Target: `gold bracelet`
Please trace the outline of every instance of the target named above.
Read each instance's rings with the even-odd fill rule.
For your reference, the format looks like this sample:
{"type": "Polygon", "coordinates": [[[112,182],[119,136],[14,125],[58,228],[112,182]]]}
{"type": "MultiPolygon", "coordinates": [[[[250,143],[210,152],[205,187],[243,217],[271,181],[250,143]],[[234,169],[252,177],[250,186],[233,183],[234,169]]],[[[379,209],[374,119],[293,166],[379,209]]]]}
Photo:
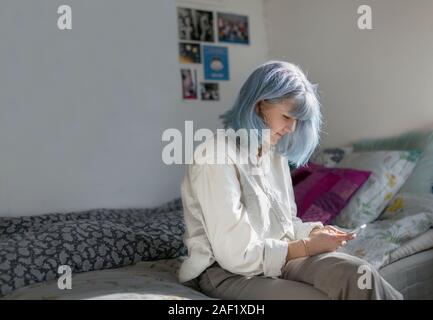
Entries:
{"type": "Polygon", "coordinates": [[[310,256],[307,244],[305,239],[301,239],[302,242],[304,246],[305,250],[306,256],[310,256]]]}

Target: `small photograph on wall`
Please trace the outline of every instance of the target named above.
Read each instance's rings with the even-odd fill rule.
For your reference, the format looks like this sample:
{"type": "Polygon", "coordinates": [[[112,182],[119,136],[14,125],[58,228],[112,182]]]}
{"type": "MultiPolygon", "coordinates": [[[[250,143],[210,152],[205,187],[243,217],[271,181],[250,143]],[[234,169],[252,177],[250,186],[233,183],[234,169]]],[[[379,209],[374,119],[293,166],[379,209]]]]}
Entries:
{"type": "Polygon", "coordinates": [[[219,42],[233,43],[240,44],[249,44],[249,30],[248,17],[240,15],[223,13],[217,13],[218,37],[219,42]]]}
{"type": "Polygon", "coordinates": [[[188,8],[178,8],[178,22],[179,40],[213,42],[215,41],[214,22],[213,12],[209,11],[205,11],[192,9],[188,8]]]}
{"type": "Polygon", "coordinates": [[[229,67],[228,52],[228,48],[224,47],[212,46],[203,46],[204,66],[204,72],[205,80],[229,80],[229,67]]]}
{"type": "Polygon", "coordinates": [[[182,95],[184,100],[197,100],[197,72],[196,70],[186,69],[181,69],[182,89],[182,95]]]}
{"type": "Polygon", "coordinates": [[[200,91],[201,99],[205,101],[218,101],[219,99],[219,83],[201,82],[200,84],[200,91]]]}
{"type": "Polygon", "coordinates": [[[179,43],[179,57],[180,63],[185,64],[200,64],[201,62],[201,55],[200,44],[192,43],[179,43]]]}

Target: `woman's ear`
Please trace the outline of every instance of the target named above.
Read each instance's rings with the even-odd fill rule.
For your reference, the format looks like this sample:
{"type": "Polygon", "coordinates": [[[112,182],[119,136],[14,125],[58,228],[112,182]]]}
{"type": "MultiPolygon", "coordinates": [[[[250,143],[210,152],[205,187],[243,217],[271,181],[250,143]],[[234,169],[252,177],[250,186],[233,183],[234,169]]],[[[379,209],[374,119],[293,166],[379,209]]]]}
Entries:
{"type": "Polygon", "coordinates": [[[257,115],[266,123],[267,120],[263,112],[263,105],[260,100],[256,105],[255,110],[257,115]]]}
{"type": "Polygon", "coordinates": [[[256,104],[255,111],[257,114],[257,115],[262,116],[262,112],[261,101],[260,101],[256,104]]]}

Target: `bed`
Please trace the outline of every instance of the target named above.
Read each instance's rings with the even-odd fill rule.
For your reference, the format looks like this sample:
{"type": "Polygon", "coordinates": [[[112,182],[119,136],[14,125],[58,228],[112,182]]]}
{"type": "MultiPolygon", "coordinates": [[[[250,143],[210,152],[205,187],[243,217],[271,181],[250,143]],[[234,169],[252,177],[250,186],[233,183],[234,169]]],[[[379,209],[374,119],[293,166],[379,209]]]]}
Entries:
{"type": "MultiPolygon", "coordinates": [[[[215,300],[198,291],[182,285],[177,281],[177,271],[184,257],[172,259],[149,262],[141,262],[130,266],[113,269],[85,272],[73,276],[72,290],[60,290],[57,285],[57,280],[52,280],[23,287],[3,297],[3,300],[59,300],[70,299],[103,300],[107,299],[128,300],[215,300]]],[[[417,253],[388,265],[380,270],[381,275],[398,290],[402,293],[405,299],[433,299],[433,248],[417,253]]],[[[311,287],[312,292],[316,290],[311,287]]],[[[323,294],[323,299],[327,298],[323,294]]]]}
{"type": "Polygon", "coordinates": [[[398,290],[402,293],[405,299],[410,300],[433,300],[433,249],[429,249],[401,259],[382,268],[379,271],[384,278],[398,290]]]}
{"type": "MultiPolygon", "coordinates": [[[[47,244],[52,251],[45,251],[44,261],[38,261],[42,255],[30,257],[25,272],[17,274],[15,269],[20,264],[25,267],[22,257],[7,256],[11,265],[8,270],[4,270],[5,258],[0,256],[2,300],[37,299],[114,299],[203,300],[212,299],[199,291],[183,285],[178,282],[177,272],[187,253],[182,245],[182,237],[184,230],[180,199],[176,199],[159,208],[151,209],[109,210],[92,210],[84,212],[64,214],[54,214],[21,218],[0,218],[0,229],[3,233],[0,244],[11,246],[15,240],[16,252],[30,239],[34,245],[27,247],[30,251],[47,244]],[[81,242],[89,242],[96,251],[105,246],[112,240],[116,243],[123,241],[125,234],[133,235],[128,242],[122,243],[123,247],[114,246],[104,253],[104,262],[98,262],[100,257],[87,257],[92,266],[90,271],[83,269],[85,253],[89,248],[78,248],[81,242]],[[72,274],[72,288],[61,290],[58,286],[58,280],[60,276],[50,264],[50,258],[55,266],[62,264],[71,265],[74,270],[72,274]],[[106,238],[97,238],[98,234],[93,234],[96,229],[106,238]],[[42,277],[36,278],[33,274],[36,269],[42,277]],[[55,239],[59,240],[67,237],[56,246],[55,239]],[[9,281],[5,276],[14,277],[14,282],[9,281]],[[81,249],[81,257],[76,254],[76,249],[81,249]],[[140,245],[146,249],[139,250],[140,245]],[[132,248],[129,252],[128,246],[132,248]]],[[[379,268],[380,274],[408,299],[433,299],[433,228],[406,242],[396,250],[391,251],[387,256],[384,267],[379,268]]],[[[3,245],[0,251],[7,251],[3,245]]],[[[311,291],[317,291],[312,286],[311,291]]]]}
{"type": "Polygon", "coordinates": [[[31,285],[15,290],[14,292],[3,297],[4,300],[59,300],[70,299],[91,300],[95,299],[100,300],[110,299],[121,300],[207,300],[212,298],[208,297],[200,292],[192,289],[181,284],[177,281],[177,270],[184,258],[180,258],[158,260],[149,262],[140,262],[129,266],[118,268],[93,271],[81,273],[74,275],[71,289],[60,290],[57,285],[57,280],[48,281],[31,285]]]}
{"type": "MultiPolygon", "coordinates": [[[[156,208],[142,209],[138,208],[124,209],[96,209],[78,212],[62,212],[26,217],[0,217],[0,300],[35,299],[77,299],[204,300],[213,299],[194,289],[178,283],[177,271],[188,253],[182,241],[185,230],[181,199],[175,199],[156,208]],[[68,266],[72,273],[71,289],[59,289],[60,266],[68,266]]],[[[365,233],[340,250],[363,258],[377,268],[384,278],[404,295],[404,299],[433,299],[433,199],[432,186],[419,180],[433,175],[430,171],[433,166],[433,133],[429,144],[426,148],[430,153],[424,151],[412,175],[404,176],[400,184],[392,179],[393,197],[386,198],[386,205],[380,204],[365,233]]],[[[336,148],[316,155],[314,159],[330,167],[343,163],[348,149],[336,148]]],[[[358,149],[373,147],[380,149],[402,148],[402,139],[395,139],[358,143],[358,149]]],[[[406,151],[415,148],[420,136],[409,135],[404,138],[406,151]]],[[[312,296],[318,297],[317,290],[311,287],[312,296]]],[[[398,159],[413,157],[411,153],[398,159]]],[[[341,222],[347,225],[349,219],[341,222]]]]}

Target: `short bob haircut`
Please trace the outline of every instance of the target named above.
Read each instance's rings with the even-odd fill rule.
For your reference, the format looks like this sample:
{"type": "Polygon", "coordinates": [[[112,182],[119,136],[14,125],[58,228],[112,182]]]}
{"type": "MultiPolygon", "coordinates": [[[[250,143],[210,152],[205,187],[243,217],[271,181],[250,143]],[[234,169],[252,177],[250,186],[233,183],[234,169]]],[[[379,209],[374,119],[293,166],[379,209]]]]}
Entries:
{"type": "Polygon", "coordinates": [[[220,116],[226,129],[230,127],[234,130],[245,129],[257,129],[261,138],[260,132],[267,127],[262,118],[256,113],[255,108],[258,103],[263,100],[270,103],[277,103],[287,99],[294,99],[295,106],[290,114],[297,119],[297,125],[294,132],[286,134],[276,145],[276,150],[288,159],[289,163],[297,167],[305,165],[319,144],[322,122],[321,106],[316,85],[311,84],[298,66],[284,61],[270,61],[254,69],[241,88],[233,107],[220,116]]]}

